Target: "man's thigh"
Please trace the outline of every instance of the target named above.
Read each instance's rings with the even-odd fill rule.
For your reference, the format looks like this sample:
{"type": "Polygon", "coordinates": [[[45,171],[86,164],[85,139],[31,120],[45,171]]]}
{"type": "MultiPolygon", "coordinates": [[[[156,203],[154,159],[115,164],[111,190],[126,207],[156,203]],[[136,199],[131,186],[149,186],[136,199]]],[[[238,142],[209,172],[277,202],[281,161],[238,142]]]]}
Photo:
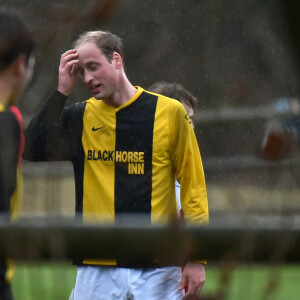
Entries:
{"type": "Polygon", "coordinates": [[[74,300],[123,300],[127,299],[127,273],[124,269],[118,268],[95,267],[87,266],[82,267],[77,267],[77,273],[76,282],[74,290],[74,300]]]}
{"type": "Polygon", "coordinates": [[[184,293],[183,291],[178,291],[179,286],[181,278],[181,272],[180,267],[163,267],[165,268],[147,269],[131,269],[130,274],[129,282],[130,282],[129,290],[132,295],[134,300],[156,300],[160,299],[171,300],[182,300],[184,293]]]}
{"type": "Polygon", "coordinates": [[[88,267],[78,267],[75,287],[74,292],[74,300],[157,300],[162,299],[181,300],[183,295],[183,291],[178,291],[179,284],[181,279],[181,274],[180,267],[169,267],[150,269],[134,269],[118,268],[92,267],[86,266],[88,267]]]}

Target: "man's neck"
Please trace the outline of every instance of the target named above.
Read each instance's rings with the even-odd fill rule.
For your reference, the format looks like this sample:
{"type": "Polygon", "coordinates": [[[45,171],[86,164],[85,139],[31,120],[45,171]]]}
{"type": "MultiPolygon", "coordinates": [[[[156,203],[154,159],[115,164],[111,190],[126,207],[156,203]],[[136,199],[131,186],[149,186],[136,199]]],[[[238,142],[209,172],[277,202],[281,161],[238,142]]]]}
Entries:
{"type": "Polygon", "coordinates": [[[12,89],[13,84],[10,77],[9,77],[5,72],[0,74],[0,102],[5,105],[7,105],[11,104],[14,93],[13,88],[12,89]]]}
{"type": "Polygon", "coordinates": [[[103,99],[104,102],[109,105],[114,107],[118,107],[124,104],[134,96],[137,91],[137,89],[136,88],[132,86],[133,87],[124,90],[124,89],[116,91],[113,96],[109,99],[103,99]]]}
{"type": "Polygon", "coordinates": [[[126,76],[125,74],[121,79],[120,82],[118,89],[109,98],[105,99],[103,99],[103,102],[110,106],[117,107],[121,106],[133,97],[137,91],[137,90],[129,81],[126,76]]]}
{"type": "Polygon", "coordinates": [[[6,85],[5,86],[5,82],[3,85],[3,83],[0,79],[0,102],[5,105],[7,105],[9,101],[10,97],[10,92],[6,85]]]}

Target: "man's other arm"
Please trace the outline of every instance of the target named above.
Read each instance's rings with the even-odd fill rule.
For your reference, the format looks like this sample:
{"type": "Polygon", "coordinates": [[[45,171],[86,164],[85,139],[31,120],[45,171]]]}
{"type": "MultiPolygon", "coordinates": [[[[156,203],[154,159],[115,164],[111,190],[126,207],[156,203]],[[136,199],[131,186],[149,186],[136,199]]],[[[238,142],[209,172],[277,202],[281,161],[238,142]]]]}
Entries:
{"type": "Polygon", "coordinates": [[[23,156],[24,159],[32,161],[66,160],[70,159],[67,139],[67,135],[65,123],[65,113],[63,112],[65,103],[67,97],[59,92],[57,91],[51,95],[40,112],[31,120],[25,132],[25,148],[23,156]]]}

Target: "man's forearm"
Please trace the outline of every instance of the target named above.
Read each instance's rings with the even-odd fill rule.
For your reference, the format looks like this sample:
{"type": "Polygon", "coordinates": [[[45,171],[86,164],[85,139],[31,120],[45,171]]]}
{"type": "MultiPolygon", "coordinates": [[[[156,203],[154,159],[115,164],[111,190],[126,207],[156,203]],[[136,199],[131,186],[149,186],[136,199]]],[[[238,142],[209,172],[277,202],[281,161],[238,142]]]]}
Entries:
{"type": "Polygon", "coordinates": [[[25,132],[25,148],[23,156],[24,159],[33,161],[48,160],[47,155],[47,149],[52,146],[49,145],[48,134],[50,130],[59,119],[63,110],[67,97],[59,92],[57,91],[51,95],[39,113],[32,119],[27,128],[25,132]]]}

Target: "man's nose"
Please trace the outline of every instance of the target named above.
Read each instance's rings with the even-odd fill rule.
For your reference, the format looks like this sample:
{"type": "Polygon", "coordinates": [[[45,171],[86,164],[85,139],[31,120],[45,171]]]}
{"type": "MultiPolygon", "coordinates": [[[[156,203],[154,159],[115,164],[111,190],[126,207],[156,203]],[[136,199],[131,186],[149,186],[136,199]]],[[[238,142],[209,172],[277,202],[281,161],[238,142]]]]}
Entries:
{"type": "Polygon", "coordinates": [[[84,83],[88,83],[86,84],[90,83],[93,79],[93,78],[89,72],[85,72],[84,74],[84,78],[83,79],[84,83]]]}

